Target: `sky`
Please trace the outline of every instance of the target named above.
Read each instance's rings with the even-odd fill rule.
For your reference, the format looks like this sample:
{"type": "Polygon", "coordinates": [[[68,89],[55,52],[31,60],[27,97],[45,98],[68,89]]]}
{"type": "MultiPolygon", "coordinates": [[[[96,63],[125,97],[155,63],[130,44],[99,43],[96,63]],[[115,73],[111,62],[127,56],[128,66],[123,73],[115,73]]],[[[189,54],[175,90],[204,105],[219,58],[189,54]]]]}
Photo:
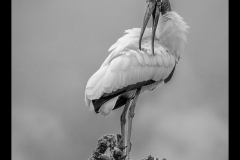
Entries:
{"type": "MultiPolygon", "coordinates": [[[[74,160],[78,159],[85,160],[89,158],[96,146],[98,139],[106,134],[115,134],[120,133],[120,116],[123,108],[116,110],[106,117],[90,112],[84,101],[85,86],[91,75],[98,69],[109,54],[107,50],[119,38],[123,35],[125,29],[140,28],[145,10],[145,0],[123,0],[119,1],[105,0],[90,0],[86,1],[76,0],[12,0],[12,113],[12,160],[74,160]]],[[[140,96],[135,111],[133,122],[131,159],[136,160],[145,158],[149,155],[160,159],[165,158],[169,160],[228,160],[228,146],[228,53],[228,0],[203,0],[199,1],[187,0],[170,0],[172,9],[178,13],[190,27],[187,36],[188,41],[184,48],[183,53],[170,82],[140,96]]]]}

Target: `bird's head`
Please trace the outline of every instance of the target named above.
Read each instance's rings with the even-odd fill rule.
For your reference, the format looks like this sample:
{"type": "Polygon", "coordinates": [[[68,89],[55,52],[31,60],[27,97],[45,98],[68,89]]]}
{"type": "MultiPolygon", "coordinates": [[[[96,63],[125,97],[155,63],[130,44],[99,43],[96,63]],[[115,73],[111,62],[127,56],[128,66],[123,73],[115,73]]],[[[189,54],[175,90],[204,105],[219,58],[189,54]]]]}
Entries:
{"type": "Polygon", "coordinates": [[[163,15],[168,12],[171,11],[171,8],[169,0],[146,0],[147,6],[146,11],[144,17],[143,24],[141,30],[140,36],[139,39],[139,48],[141,51],[141,43],[144,32],[149,20],[152,14],[153,23],[152,30],[152,37],[151,41],[152,47],[152,52],[154,55],[154,39],[157,26],[160,14],[160,12],[162,16],[163,15]]]}

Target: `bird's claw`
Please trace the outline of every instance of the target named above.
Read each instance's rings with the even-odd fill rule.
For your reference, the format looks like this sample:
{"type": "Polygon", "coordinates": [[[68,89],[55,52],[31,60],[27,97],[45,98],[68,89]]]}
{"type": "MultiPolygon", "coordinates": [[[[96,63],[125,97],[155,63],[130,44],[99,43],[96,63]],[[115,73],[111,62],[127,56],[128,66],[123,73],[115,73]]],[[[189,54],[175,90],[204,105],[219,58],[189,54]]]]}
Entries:
{"type": "MultiPolygon", "coordinates": [[[[125,160],[127,156],[127,154],[125,155],[124,153],[121,158],[118,160],[125,160]]],[[[127,149],[127,144],[126,146],[120,147],[119,148],[123,153],[123,150],[127,149]]],[[[131,151],[131,150],[132,145],[130,141],[130,145],[128,153],[131,151]]]]}
{"type": "Polygon", "coordinates": [[[128,155],[125,155],[121,157],[120,160],[125,160],[127,156],[128,155]]]}
{"type": "MultiPolygon", "coordinates": [[[[126,148],[127,150],[127,144],[126,146],[120,147],[118,148],[123,152],[126,148]]],[[[130,148],[131,148],[131,147],[130,146],[130,148]]]]}
{"type": "Polygon", "coordinates": [[[127,146],[123,146],[121,145],[120,144],[119,149],[122,151],[127,148],[127,146]]]}

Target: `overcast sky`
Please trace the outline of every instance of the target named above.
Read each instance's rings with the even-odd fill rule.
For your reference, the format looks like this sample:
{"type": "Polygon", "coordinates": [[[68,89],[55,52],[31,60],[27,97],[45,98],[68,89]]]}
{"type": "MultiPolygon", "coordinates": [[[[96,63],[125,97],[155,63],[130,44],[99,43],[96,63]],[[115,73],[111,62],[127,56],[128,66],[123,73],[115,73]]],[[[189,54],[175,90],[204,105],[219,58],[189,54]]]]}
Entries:
{"type": "MultiPolygon", "coordinates": [[[[123,0],[119,1],[107,0],[12,0],[12,160],[85,160],[89,158],[96,146],[98,140],[102,135],[120,133],[120,124],[119,120],[122,108],[115,111],[105,118],[89,111],[84,102],[84,93],[87,80],[97,70],[108,55],[107,49],[123,35],[124,30],[141,26],[145,8],[145,0],[123,0]]],[[[184,47],[184,52],[171,81],[165,85],[157,88],[153,91],[140,96],[133,121],[132,144],[133,145],[131,155],[133,160],[145,159],[148,155],[169,160],[228,160],[228,0],[170,0],[172,9],[180,14],[190,27],[187,37],[189,42],[184,47]]]]}

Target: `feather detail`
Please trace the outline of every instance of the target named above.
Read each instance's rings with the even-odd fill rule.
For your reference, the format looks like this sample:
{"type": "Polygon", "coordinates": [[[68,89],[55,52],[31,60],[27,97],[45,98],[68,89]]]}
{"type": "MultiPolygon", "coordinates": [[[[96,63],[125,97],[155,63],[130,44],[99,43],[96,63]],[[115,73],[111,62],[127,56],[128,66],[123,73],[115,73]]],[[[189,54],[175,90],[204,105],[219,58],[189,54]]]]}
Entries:
{"type": "Polygon", "coordinates": [[[100,109],[99,108],[99,113],[104,116],[106,116],[110,114],[110,113],[113,109],[118,98],[118,96],[114,97],[116,98],[111,99],[102,105],[100,109]]]}
{"type": "MultiPolygon", "coordinates": [[[[130,50],[119,53],[119,56],[117,56],[113,59],[106,65],[100,68],[89,80],[87,86],[85,94],[87,99],[91,100],[100,98],[104,93],[110,93],[116,91],[129,85],[135,84],[139,82],[147,81],[149,80],[160,81],[167,77],[170,74],[173,67],[175,65],[175,61],[171,61],[170,57],[172,56],[174,59],[174,55],[168,55],[167,50],[162,47],[159,47],[160,51],[156,52],[155,56],[147,54],[148,49],[145,48],[146,52],[140,51],[136,51],[130,50]],[[98,81],[94,78],[98,76],[98,81]],[[174,64],[169,64],[173,62],[174,64]]],[[[87,100],[85,100],[87,105],[89,106],[90,102],[87,100]]],[[[145,47],[148,48],[148,46],[145,47]]]]}
{"type": "MultiPolygon", "coordinates": [[[[111,46],[108,51],[111,52],[109,56],[107,58],[103,63],[101,67],[106,65],[108,63],[117,55],[122,51],[127,48],[134,47],[132,48],[137,48],[137,43],[139,38],[140,32],[140,28],[132,28],[134,29],[129,29],[125,31],[126,34],[122,37],[118,39],[116,43],[111,46]]],[[[150,28],[146,28],[145,33],[143,36],[143,39],[151,35],[151,30],[150,28]]]]}
{"type": "Polygon", "coordinates": [[[186,33],[189,26],[184,22],[182,17],[175,12],[174,11],[170,11],[165,14],[161,16],[160,15],[158,26],[156,32],[156,37],[162,45],[170,50],[175,54],[176,54],[177,58],[179,58],[184,45],[184,44],[187,41],[185,33],[186,33]]]}

